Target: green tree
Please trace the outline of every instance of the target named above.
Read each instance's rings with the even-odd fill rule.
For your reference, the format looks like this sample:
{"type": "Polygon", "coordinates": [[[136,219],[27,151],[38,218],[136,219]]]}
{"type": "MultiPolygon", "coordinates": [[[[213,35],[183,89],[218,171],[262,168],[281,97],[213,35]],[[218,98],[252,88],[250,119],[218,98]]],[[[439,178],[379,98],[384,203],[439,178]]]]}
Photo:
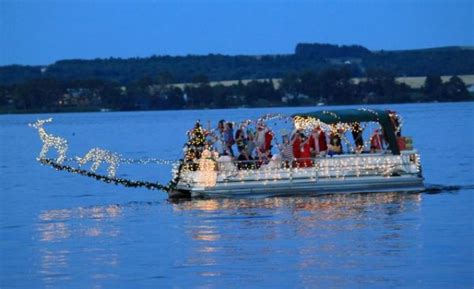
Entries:
{"type": "Polygon", "coordinates": [[[319,100],[319,92],[318,88],[319,82],[318,74],[313,71],[304,71],[300,76],[300,92],[314,99],[319,100]]]}
{"type": "Polygon", "coordinates": [[[300,89],[300,80],[297,74],[295,73],[288,73],[281,79],[280,86],[280,90],[285,94],[291,94],[296,96],[299,93],[300,89]]]}
{"type": "Polygon", "coordinates": [[[59,105],[59,101],[65,92],[64,84],[53,78],[39,78],[37,79],[33,79],[28,81],[23,84],[15,86],[13,93],[14,102],[17,109],[22,109],[26,110],[33,109],[38,109],[51,110],[59,105]]]}
{"type": "Polygon", "coordinates": [[[166,71],[164,72],[160,72],[157,76],[156,81],[157,84],[163,86],[171,84],[175,81],[173,76],[170,72],[166,71]]]}
{"type": "Polygon", "coordinates": [[[450,78],[450,80],[446,83],[445,84],[445,99],[449,101],[463,101],[468,100],[471,98],[469,93],[464,82],[463,83],[462,79],[457,76],[454,76],[450,78]]]}
{"type": "Polygon", "coordinates": [[[192,83],[201,84],[209,84],[209,79],[207,75],[203,74],[196,74],[192,79],[192,83]]]}
{"type": "Polygon", "coordinates": [[[8,91],[6,86],[0,85],[0,107],[3,107],[8,105],[8,100],[7,95],[8,97],[8,91]]]}
{"type": "Polygon", "coordinates": [[[426,99],[431,100],[441,100],[443,94],[444,86],[443,88],[443,83],[441,77],[437,75],[430,75],[426,77],[422,90],[425,95],[426,99]]]}

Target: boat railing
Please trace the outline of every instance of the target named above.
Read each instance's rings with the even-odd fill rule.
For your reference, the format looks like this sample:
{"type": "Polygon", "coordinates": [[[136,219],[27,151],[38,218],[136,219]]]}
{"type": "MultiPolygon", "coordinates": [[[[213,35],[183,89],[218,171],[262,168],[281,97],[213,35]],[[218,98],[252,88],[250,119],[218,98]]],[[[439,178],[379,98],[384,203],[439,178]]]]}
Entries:
{"type": "MultiPolygon", "coordinates": [[[[207,171],[213,170],[224,173],[230,171],[242,170],[251,171],[260,171],[279,170],[284,169],[289,170],[310,169],[338,171],[344,170],[348,171],[352,170],[357,171],[369,171],[378,170],[387,171],[399,168],[408,171],[414,171],[403,167],[412,164],[418,165],[415,150],[404,155],[397,155],[378,153],[363,154],[339,155],[310,158],[285,159],[280,158],[265,160],[256,159],[254,160],[242,160],[228,159],[224,160],[220,159],[217,160],[209,159],[204,160],[207,162],[205,166],[207,171]]],[[[192,171],[203,170],[202,160],[189,164],[192,171]]]]}
{"type": "Polygon", "coordinates": [[[229,158],[226,160],[201,159],[196,162],[190,162],[181,173],[183,183],[193,184],[194,183],[206,186],[212,186],[219,182],[240,182],[248,180],[273,181],[283,180],[304,180],[308,179],[317,180],[322,178],[327,179],[337,179],[349,177],[358,177],[371,176],[390,177],[412,175],[416,175],[420,176],[421,169],[419,162],[418,156],[414,150],[408,154],[395,155],[367,154],[349,157],[345,156],[306,158],[299,158],[294,160],[276,159],[272,159],[265,163],[260,160],[234,160],[229,158]]]}
{"type": "Polygon", "coordinates": [[[271,159],[267,161],[257,160],[237,160],[217,161],[217,165],[216,169],[221,172],[224,171],[247,170],[259,170],[304,169],[331,170],[349,170],[362,171],[381,170],[386,171],[399,168],[407,171],[410,169],[403,167],[411,164],[418,165],[416,158],[410,157],[406,159],[399,155],[367,154],[363,155],[341,156],[308,158],[288,159],[271,159]]]}
{"type": "MultiPolygon", "coordinates": [[[[325,163],[329,162],[324,159],[316,158],[300,158],[293,160],[272,160],[268,162],[264,162],[257,160],[235,161],[237,160],[225,161],[218,161],[217,164],[218,164],[217,169],[219,171],[232,169],[231,170],[239,169],[237,170],[267,170],[290,169],[300,169],[319,168],[323,166],[342,166],[338,164],[325,163]]],[[[362,165],[358,163],[353,164],[344,163],[344,169],[358,168],[362,165]]],[[[384,161],[374,162],[365,164],[364,163],[365,167],[376,167],[384,161]]],[[[401,165],[401,162],[390,162],[391,165],[396,166],[401,165]]]]}
{"type": "Polygon", "coordinates": [[[332,165],[340,166],[340,163],[343,163],[345,168],[358,167],[365,165],[367,166],[385,164],[400,165],[404,163],[403,156],[407,155],[411,161],[415,161],[414,157],[418,155],[416,151],[407,151],[406,154],[400,155],[395,155],[384,153],[351,154],[342,154],[330,156],[321,156],[310,158],[300,158],[290,159],[280,158],[263,161],[258,159],[252,160],[239,160],[217,161],[218,165],[233,164],[236,168],[249,169],[255,169],[266,168],[270,169],[289,168],[308,168],[332,165]]]}

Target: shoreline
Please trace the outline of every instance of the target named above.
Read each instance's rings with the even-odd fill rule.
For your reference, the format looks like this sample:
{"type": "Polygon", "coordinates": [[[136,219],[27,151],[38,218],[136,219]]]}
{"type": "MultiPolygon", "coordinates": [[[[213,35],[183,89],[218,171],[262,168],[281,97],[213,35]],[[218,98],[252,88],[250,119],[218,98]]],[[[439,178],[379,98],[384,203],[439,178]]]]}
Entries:
{"type": "Polygon", "coordinates": [[[437,103],[441,104],[462,103],[470,103],[474,102],[474,99],[470,100],[456,101],[449,101],[441,102],[443,101],[421,102],[411,102],[389,103],[385,102],[377,103],[364,103],[342,104],[335,104],[313,105],[304,104],[300,105],[287,105],[262,106],[228,107],[214,107],[210,108],[208,107],[202,108],[194,107],[178,109],[157,109],[117,110],[108,109],[103,111],[104,108],[95,108],[75,110],[36,110],[20,111],[10,112],[0,111],[0,115],[17,115],[40,114],[59,113],[63,114],[76,113],[104,113],[127,112],[142,112],[165,111],[191,111],[212,110],[235,109],[257,109],[268,108],[301,107],[309,107],[322,108],[336,106],[354,106],[391,105],[416,104],[433,104],[437,103]]]}

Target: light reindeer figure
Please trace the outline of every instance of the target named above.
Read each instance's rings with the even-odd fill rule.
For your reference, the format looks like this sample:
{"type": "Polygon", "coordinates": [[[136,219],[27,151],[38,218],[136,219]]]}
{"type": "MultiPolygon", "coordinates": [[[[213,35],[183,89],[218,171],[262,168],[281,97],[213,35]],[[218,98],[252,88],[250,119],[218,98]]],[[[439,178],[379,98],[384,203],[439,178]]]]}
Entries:
{"type": "Polygon", "coordinates": [[[98,169],[102,162],[105,162],[109,164],[107,171],[109,177],[115,177],[115,174],[120,161],[120,157],[118,154],[99,148],[92,148],[83,158],[77,157],[75,158],[81,167],[83,165],[89,161],[93,162],[91,169],[94,173],[98,169]]]}
{"type": "Polygon", "coordinates": [[[52,117],[44,120],[38,120],[34,123],[28,125],[38,130],[39,135],[43,143],[43,145],[40,153],[39,158],[42,159],[46,158],[46,155],[50,147],[54,147],[58,151],[58,156],[56,162],[60,164],[66,159],[66,152],[68,148],[68,144],[66,139],[48,134],[43,127],[44,124],[52,122],[52,117]]]}

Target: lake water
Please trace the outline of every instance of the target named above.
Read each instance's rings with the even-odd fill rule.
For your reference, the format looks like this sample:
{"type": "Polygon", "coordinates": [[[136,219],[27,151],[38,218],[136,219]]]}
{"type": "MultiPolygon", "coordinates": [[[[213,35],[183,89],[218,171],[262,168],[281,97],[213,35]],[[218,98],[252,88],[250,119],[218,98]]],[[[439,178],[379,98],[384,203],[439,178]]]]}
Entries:
{"type": "MultiPolygon", "coordinates": [[[[165,193],[139,188],[128,188],[102,183],[86,177],[56,171],[35,161],[42,145],[36,131],[26,125],[40,118],[54,117],[54,122],[45,126],[47,131],[67,138],[70,146],[68,155],[82,155],[93,147],[103,147],[131,158],[153,157],[175,159],[181,156],[186,130],[193,126],[195,119],[210,120],[214,126],[221,117],[230,120],[254,119],[265,113],[292,113],[313,108],[281,108],[152,112],[84,113],[33,115],[0,115],[0,288],[284,288],[472,288],[474,284],[473,176],[474,150],[474,103],[451,104],[419,104],[371,106],[397,110],[404,118],[403,133],[414,137],[414,144],[421,154],[424,175],[428,184],[461,186],[461,190],[436,193],[387,193],[341,196],[206,200],[169,202],[165,193]]],[[[159,165],[119,167],[118,175],[126,178],[151,180],[166,183],[170,177],[170,167],[159,165]]]]}

